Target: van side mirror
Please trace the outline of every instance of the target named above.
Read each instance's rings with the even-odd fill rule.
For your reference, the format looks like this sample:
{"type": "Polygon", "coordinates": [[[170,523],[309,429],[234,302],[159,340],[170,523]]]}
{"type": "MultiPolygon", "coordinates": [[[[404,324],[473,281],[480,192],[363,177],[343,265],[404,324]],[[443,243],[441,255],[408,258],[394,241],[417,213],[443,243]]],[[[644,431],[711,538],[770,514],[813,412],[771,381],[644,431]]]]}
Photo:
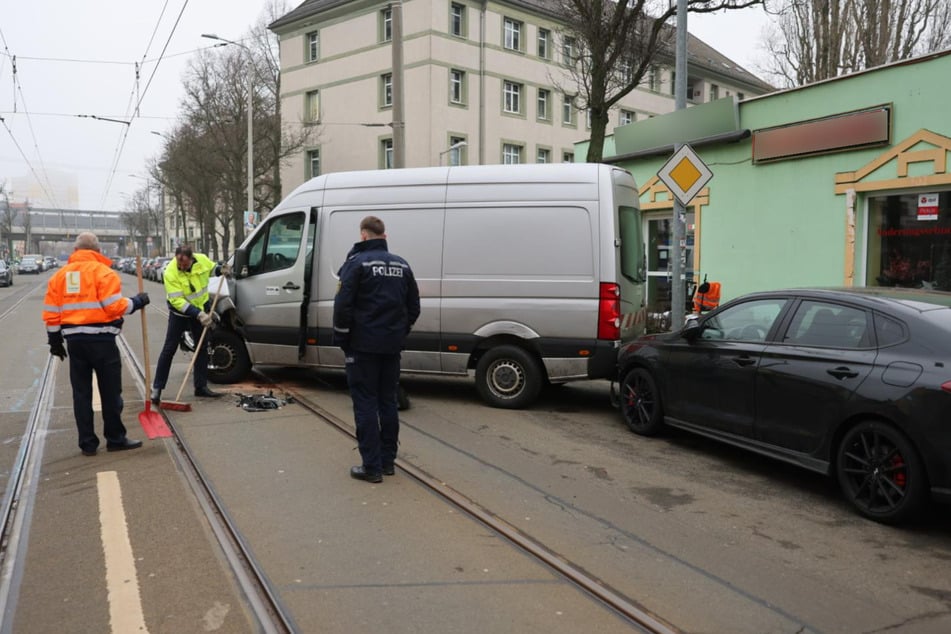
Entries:
{"type": "Polygon", "coordinates": [[[246,249],[242,248],[237,248],[233,254],[233,273],[236,279],[247,277],[248,273],[248,254],[246,249]]]}
{"type": "Polygon", "coordinates": [[[688,341],[692,341],[698,338],[702,329],[698,316],[694,315],[689,315],[686,322],[681,331],[681,336],[688,341]]]}

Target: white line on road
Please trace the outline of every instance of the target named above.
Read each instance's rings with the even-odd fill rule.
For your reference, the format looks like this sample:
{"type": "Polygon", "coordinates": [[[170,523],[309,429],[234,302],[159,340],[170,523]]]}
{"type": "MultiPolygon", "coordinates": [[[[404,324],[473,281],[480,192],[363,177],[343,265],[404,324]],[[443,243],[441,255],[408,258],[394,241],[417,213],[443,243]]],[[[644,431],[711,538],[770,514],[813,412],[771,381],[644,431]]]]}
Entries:
{"type": "Polygon", "coordinates": [[[102,544],[105,557],[107,592],[110,614],[111,631],[115,633],[148,632],[144,619],[133,553],[128,533],[119,481],[116,471],[97,472],[102,544]]]}

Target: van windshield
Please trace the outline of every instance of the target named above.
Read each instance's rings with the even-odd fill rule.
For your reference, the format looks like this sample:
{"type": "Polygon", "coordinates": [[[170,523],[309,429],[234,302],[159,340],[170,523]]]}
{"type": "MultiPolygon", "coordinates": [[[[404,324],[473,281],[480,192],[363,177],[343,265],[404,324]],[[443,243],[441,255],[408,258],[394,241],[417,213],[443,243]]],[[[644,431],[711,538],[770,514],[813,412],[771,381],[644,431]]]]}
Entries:
{"type": "Polygon", "coordinates": [[[640,214],[636,208],[624,206],[618,208],[620,247],[620,266],[622,275],[633,282],[643,282],[645,278],[645,262],[640,214]]]}

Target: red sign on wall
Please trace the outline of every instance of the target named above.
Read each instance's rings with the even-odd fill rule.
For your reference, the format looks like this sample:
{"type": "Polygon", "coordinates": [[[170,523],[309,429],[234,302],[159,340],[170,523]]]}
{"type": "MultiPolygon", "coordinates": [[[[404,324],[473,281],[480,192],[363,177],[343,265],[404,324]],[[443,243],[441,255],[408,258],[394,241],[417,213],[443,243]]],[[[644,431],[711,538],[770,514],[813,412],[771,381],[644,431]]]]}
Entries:
{"type": "Polygon", "coordinates": [[[938,220],[939,212],[939,194],[920,194],[918,197],[918,207],[917,218],[919,221],[938,220]]]}

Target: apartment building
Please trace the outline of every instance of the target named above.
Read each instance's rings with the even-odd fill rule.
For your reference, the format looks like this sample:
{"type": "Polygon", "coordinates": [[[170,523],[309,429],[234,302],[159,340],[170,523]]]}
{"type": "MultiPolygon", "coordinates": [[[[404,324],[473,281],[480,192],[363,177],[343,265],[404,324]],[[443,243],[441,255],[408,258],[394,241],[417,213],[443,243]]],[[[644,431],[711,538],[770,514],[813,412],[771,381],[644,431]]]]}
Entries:
{"type": "MultiPolygon", "coordinates": [[[[578,46],[565,34],[549,0],[406,0],[392,3],[361,0],[308,0],[270,25],[280,41],[282,118],[285,126],[305,126],[311,129],[310,143],[281,170],[286,191],[323,172],[393,167],[394,77],[394,12],[401,9],[403,98],[404,166],[415,167],[454,164],[487,164],[574,161],[574,144],[589,137],[587,112],[579,112],[573,96],[578,91],[565,67],[578,46]]],[[[741,99],[771,91],[771,87],[696,38],[688,38],[688,102],[699,103],[733,95],[741,99]]],[[[672,58],[651,69],[641,86],[625,97],[611,115],[610,128],[674,110],[672,58]]]]}

